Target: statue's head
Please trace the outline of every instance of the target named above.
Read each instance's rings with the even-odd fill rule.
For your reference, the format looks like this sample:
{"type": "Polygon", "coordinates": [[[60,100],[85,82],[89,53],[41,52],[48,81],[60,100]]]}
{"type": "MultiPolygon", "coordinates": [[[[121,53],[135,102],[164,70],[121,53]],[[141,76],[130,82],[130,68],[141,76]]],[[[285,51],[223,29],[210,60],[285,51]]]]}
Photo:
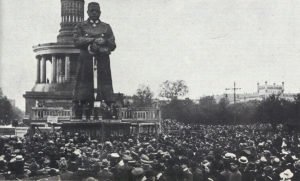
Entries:
{"type": "Polygon", "coordinates": [[[90,19],[95,20],[99,19],[99,18],[101,14],[100,7],[99,3],[95,2],[92,2],[88,4],[88,10],[87,12],[90,19]]]}

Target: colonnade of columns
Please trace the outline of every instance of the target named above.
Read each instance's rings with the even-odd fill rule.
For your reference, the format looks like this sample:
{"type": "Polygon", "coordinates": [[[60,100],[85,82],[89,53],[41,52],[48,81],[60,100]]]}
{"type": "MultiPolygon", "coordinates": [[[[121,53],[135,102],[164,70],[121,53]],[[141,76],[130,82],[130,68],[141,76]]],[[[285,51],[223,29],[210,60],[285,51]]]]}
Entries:
{"type": "Polygon", "coordinates": [[[70,64],[71,64],[70,60],[70,56],[68,55],[60,56],[62,55],[41,55],[36,57],[37,59],[37,74],[36,83],[48,83],[47,80],[47,71],[46,62],[49,61],[52,63],[52,67],[51,78],[52,82],[50,83],[61,83],[68,82],[70,79],[70,64]]]}

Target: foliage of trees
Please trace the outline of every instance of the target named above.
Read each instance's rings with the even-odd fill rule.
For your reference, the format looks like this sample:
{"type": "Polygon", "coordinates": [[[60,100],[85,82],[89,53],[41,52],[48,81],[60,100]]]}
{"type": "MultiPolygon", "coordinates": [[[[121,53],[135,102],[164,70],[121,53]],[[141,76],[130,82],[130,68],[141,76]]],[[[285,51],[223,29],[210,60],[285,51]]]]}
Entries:
{"type": "Polygon", "coordinates": [[[11,105],[11,104],[9,100],[6,96],[3,95],[1,88],[0,89],[0,119],[2,122],[6,122],[9,123],[13,120],[18,120],[22,119],[23,115],[23,112],[19,109],[11,105]]]}
{"type": "Polygon", "coordinates": [[[133,106],[136,107],[148,107],[152,105],[153,93],[150,88],[149,86],[142,85],[141,84],[137,90],[136,89],[136,93],[137,94],[133,95],[133,106]]]}
{"type": "Polygon", "coordinates": [[[275,95],[273,95],[261,101],[251,101],[233,104],[229,104],[226,98],[221,99],[217,104],[216,100],[213,97],[209,96],[201,98],[198,104],[188,99],[182,100],[173,100],[168,104],[162,106],[162,119],[175,119],[186,122],[195,123],[195,122],[205,124],[240,124],[263,123],[271,123],[274,127],[280,123],[296,124],[300,124],[300,94],[298,94],[293,101],[289,101],[282,99],[275,95]]]}
{"type": "MultiPolygon", "coordinates": [[[[273,127],[281,123],[287,123],[291,125],[296,124],[300,126],[300,94],[296,95],[293,101],[282,99],[278,95],[273,95],[261,101],[257,101],[239,102],[234,104],[230,104],[227,98],[223,98],[217,102],[213,96],[207,96],[200,99],[199,102],[194,102],[188,98],[184,99],[177,99],[184,96],[188,93],[188,87],[183,80],[171,81],[167,80],[161,84],[160,96],[169,99],[167,103],[161,106],[162,116],[163,119],[174,119],[181,121],[193,123],[212,124],[241,124],[264,123],[271,123],[273,127]]],[[[148,107],[152,105],[153,94],[149,86],[141,85],[137,90],[135,95],[133,97],[133,106],[140,107],[148,107]]]]}
{"type": "Polygon", "coordinates": [[[188,87],[184,81],[183,80],[171,81],[167,80],[160,85],[161,90],[159,95],[162,97],[173,100],[178,98],[179,97],[185,96],[188,92],[188,87]]]}

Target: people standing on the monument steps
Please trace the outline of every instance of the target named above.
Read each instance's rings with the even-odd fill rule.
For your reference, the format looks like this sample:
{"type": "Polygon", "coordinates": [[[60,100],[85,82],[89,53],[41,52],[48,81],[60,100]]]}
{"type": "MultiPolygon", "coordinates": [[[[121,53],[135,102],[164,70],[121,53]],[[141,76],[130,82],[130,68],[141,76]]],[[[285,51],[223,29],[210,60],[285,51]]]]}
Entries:
{"type": "MultiPolygon", "coordinates": [[[[81,109],[85,106],[89,109],[93,108],[94,101],[100,101],[104,100],[109,106],[113,101],[113,90],[111,73],[110,66],[110,60],[109,55],[116,47],[114,35],[110,26],[110,25],[103,22],[99,19],[101,13],[99,4],[95,2],[88,3],[88,12],[89,18],[85,21],[77,24],[74,30],[74,42],[76,47],[80,48],[79,64],[77,72],[77,75],[73,101],[74,101],[74,110],[76,118],[81,119],[82,117],[82,113],[81,109]],[[93,64],[93,57],[96,61],[97,67],[97,88],[96,97],[94,97],[93,64]]],[[[90,110],[85,110],[88,111],[84,114],[89,114],[90,110]]]]}

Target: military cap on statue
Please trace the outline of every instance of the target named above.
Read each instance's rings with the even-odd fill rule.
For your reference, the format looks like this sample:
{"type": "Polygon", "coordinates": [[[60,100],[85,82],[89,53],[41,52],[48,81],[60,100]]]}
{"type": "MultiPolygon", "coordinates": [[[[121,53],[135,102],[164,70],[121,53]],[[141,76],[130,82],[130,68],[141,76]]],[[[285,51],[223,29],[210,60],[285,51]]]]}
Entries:
{"type": "Polygon", "coordinates": [[[90,9],[92,7],[99,7],[100,9],[100,7],[99,3],[95,2],[90,2],[88,5],[88,9],[90,9]]]}

